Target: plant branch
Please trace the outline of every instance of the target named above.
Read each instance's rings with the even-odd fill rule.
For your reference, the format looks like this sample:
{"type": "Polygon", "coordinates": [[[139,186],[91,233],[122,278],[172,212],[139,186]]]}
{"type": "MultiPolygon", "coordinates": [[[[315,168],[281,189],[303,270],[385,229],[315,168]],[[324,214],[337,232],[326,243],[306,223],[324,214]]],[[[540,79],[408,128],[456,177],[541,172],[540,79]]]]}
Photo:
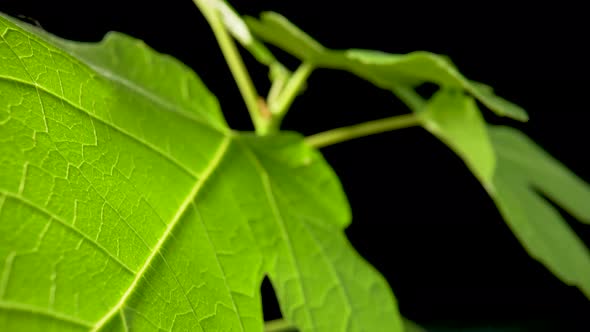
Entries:
{"type": "Polygon", "coordinates": [[[269,76],[271,80],[272,84],[268,93],[267,98],[267,103],[270,105],[275,105],[288,80],[291,75],[289,71],[280,64],[275,65],[270,65],[270,72],[269,76]]]}
{"type": "Polygon", "coordinates": [[[286,321],[281,319],[276,319],[278,320],[269,321],[265,323],[264,332],[298,332],[297,328],[293,326],[293,325],[286,321]]]}
{"type": "Polygon", "coordinates": [[[303,62],[294,73],[290,75],[286,72],[278,75],[277,80],[274,81],[269,94],[268,104],[270,112],[272,116],[269,125],[269,131],[273,132],[278,130],[283,119],[295,99],[308,79],[314,68],[312,64],[303,62]]]}
{"type": "Polygon", "coordinates": [[[409,87],[398,85],[392,86],[392,92],[410,109],[415,112],[419,112],[424,107],[425,103],[424,99],[413,89],[409,87]]]}
{"type": "Polygon", "coordinates": [[[268,124],[269,120],[260,109],[258,100],[259,96],[234,42],[221,19],[220,14],[215,6],[215,0],[193,0],[208,22],[217,40],[225,59],[237,85],[249,112],[257,134],[265,136],[268,132],[268,124]]]}
{"type": "Polygon", "coordinates": [[[358,138],[371,135],[390,131],[398,129],[422,125],[417,115],[413,114],[406,114],[367,122],[351,126],[334,129],[309,136],[304,140],[310,145],[317,148],[320,148],[358,138]]]}
{"type": "Polygon", "coordinates": [[[309,63],[303,62],[299,67],[291,76],[280,93],[275,105],[270,105],[271,114],[272,113],[280,118],[282,118],[289,108],[305,83],[307,79],[313,71],[314,67],[309,63]]]}

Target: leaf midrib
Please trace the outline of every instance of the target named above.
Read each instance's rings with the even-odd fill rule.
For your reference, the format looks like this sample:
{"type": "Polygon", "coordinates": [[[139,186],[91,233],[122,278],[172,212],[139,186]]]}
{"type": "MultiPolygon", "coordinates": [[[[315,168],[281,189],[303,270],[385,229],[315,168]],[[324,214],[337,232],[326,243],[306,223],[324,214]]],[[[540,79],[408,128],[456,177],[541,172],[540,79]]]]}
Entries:
{"type": "MultiPolygon", "coordinates": [[[[4,75],[0,75],[0,80],[31,87],[37,92],[39,99],[41,91],[67,104],[76,110],[114,129],[158,154],[180,168],[192,177],[198,179],[188,195],[180,206],[169,224],[142,266],[136,274],[134,279],[117,304],[108,312],[93,326],[89,326],[94,331],[101,330],[116,314],[122,314],[122,309],[129,298],[132,295],[155,258],[160,254],[161,249],[172,233],[199,192],[205,182],[221,162],[227,151],[232,138],[231,133],[225,128],[219,128],[217,124],[207,122],[194,116],[183,109],[179,108],[124,78],[118,76],[111,71],[88,61],[84,61],[75,57],[75,52],[71,50],[61,50],[60,53],[65,55],[72,61],[78,64],[92,75],[96,74],[104,79],[120,86],[133,93],[149,100],[162,108],[187,119],[201,126],[205,126],[223,135],[224,137],[213,158],[200,176],[171,156],[150,143],[105,120],[98,117],[93,113],[74,103],[62,95],[57,94],[38,83],[29,72],[27,66],[21,61],[21,57],[15,53],[11,46],[4,37],[9,30],[17,31],[19,30],[9,27],[2,35],[2,40],[8,48],[20,62],[22,67],[29,77],[30,81],[4,75]]],[[[36,37],[26,36],[29,41],[33,40],[45,46],[51,52],[49,45],[54,46],[54,41],[36,37]]],[[[189,300],[190,305],[194,315],[194,309],[189,300]]]]}
{"type": "MultiPolygon", "coordinates": [[[[242,144],[247,155],[251,160],[255,168],[258,169],[264,190],[267,195],[267,199],[271,207],[271,209],[280,230],[282,236],[286,244],[288,254],[294,265],[295,271],[299,279],[302,280],[301,270],[295,256],[291,240],[286,228],[286,224],[279,207],[272,186],[269,174],[256,155],[247,145],[242,144]]],[[[313,329],[317,328],[315,321],[313,316],[307,307],[305,307],[304,313],[305,312],[310,324],[313,329]]],[[[308,303],[305,290],[301,282],[297,283],[299,287],[304,303],[308,303]]]]}
{"type": "Polygon", "coordinates": [[[142,266],[132,282],[116,305],[101,319],[96,323],[91,331],[94,332],[101,330],[123,307],[131,295],[132,295],[150,266],[161,250],[164,245],[171,236],[174,230],[181,220],[185,213],[194,201],[203,186],[220,164],[225,155],[227,154],[228,148],[232,140],[232,136],[226,136],[219,145],[211,161],[207,166],[201,177],[197,180],[190,192],[180,206],[169,224],[142,266]]]}
{"type": "MultiPolygon", "coordinates": [[[[73,103],[64,97],[57,95],[53,92],[46,89],[42,86],[29,82],[24,81],[16,78],[0,75],[0,80],[4,80],[9,82],[21,84],[41,91],[59,100],[64,102],[71,107],[97,121],[113,129],[127,137],[144,146],[159,155],[163,157],[177,167],[178,167],[184,172],[194,178],[198,178],[198,174],[184,165],[184,164],[175,158],[149,142],[132,134],[124,129],[97,116],[94,113],[87,110],[80,106],[73,103]]],[[[208,128],[215,129],[211,126],[205,126],[208,128]]]]}
{"type": "MultiPolygon", "coordinates": [[[[43,38],[33,34],[24,36],[29,42],[33,40],[44,46],[51,53],[52,49],[49,46],[56,48],[60,54],[67,56],[68,59],[79,66],[92,76],[97,74],[104,79],[127,89],[132,93],[148,99],[167,110],[199,125],[204,126],[222,135],[231,135],[231,130],[227,128],[220,128],[216,123],[209,123],[192,115],[192,113],[181,108],[176,108],[168,102],[144,89],[140,89],[137,85],[123,78],[116,75],[111,71],[104,68],[75,57],[74,52],[60,49],[55,45],[60,40],[54,41],[49,37],[43,38]]],[[[5,43],[10,51],[19,61],[23,69],[29,77],[30,82],[15,77],[0,75],[0,80],[21,84],[35,89],[42,109],[44,122],[46,119],[40,93],[42,91],[94,119],[114,129],[160,155],[193,177],[198,178],[197,174],[175,158],[151,143],[132,134],[122,128],[99,117],[93,113],[63,96],[58,95],[37,82],[33,77],[19,55],[14,50],[11,44],[6,40],[5,35],[10,31],[20,31],[8,25],[6,31],[0,35],[0,42],[5,43]]],[[[20,24],[0,13],[0,17],[26,31],[20,24]]],[[[48,133],[47,123],[45,121],[45,126],[48,133]]]]}

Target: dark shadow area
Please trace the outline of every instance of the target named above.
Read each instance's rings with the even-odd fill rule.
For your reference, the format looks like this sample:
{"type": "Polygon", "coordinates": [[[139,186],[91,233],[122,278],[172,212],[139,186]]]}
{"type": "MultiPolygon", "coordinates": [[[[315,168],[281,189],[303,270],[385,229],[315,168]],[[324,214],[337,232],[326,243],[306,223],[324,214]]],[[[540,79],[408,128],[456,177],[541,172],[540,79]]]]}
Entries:
{"type": "Polygon", "coordinates": [[[279,304],[271,282],[268,277],[265,277],[261,285],[262,303],[263,310],[264,314],[264,321],[270,321],[283,318],[282,317],[279,304]]]}

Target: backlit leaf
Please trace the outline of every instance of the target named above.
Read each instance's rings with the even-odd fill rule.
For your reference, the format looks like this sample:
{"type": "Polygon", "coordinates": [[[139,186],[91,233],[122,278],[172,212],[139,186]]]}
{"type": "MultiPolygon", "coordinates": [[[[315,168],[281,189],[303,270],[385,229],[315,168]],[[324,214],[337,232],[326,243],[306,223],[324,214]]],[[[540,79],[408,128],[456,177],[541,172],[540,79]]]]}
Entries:
{"type": "Polygon", "coordinates": [[[0,16],[0,331],[263,331],[260,285],[265,275],[273,282],[284,317],[304,331],[401,331],[401,322],[394,298],[384,278],[355,252],[343,233],[351,218],[348,203],[336,175],[317,150],[307,147],[298,133],[288,133],[262,138],[228,129],[217,102],[194,73],[173,58],[156,53],[141,42],[122,34],[111,33],[99,44],[74,43],[60,39],[5,16],[0,16]]]}
{"type": "Polygon", "coordinates": [[[461,94],[440,91],[426,103],[425,110],[418,113],[424,123],[424,127],[438,137],[457,153],[467,164],[493,199],[506,222],[530,255],[541,262],[553,273],[566,283],[579,287],[590,299],[590,251],[553,206],[539,194],[542,193],[584,223],[590,222],[590,186],[542,149],[524,134],[513,128],[500,126],[486,126],[472,98],[461,94]]]}

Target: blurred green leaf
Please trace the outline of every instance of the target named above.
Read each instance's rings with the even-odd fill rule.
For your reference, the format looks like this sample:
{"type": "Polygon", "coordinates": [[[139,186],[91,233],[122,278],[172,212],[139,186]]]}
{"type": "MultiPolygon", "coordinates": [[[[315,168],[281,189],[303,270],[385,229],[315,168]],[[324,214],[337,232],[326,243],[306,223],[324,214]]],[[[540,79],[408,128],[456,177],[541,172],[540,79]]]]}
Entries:
{"type": "Polygon", "coordinates": [[[491,126],[490,133],[497,157],[497,167],[494,179],[494,190],[490,192],[501,213],[514,233],[532,257],[540,261],[554,274],[567,284],[577,286],[590,299],[590,251],[553,206],[538,193],[544,194],[579,220],[588,223],[590,214],[590,186],[538,146],[524,134],[513,128],[501,126],[491,126]]]}
{"type": "Polygon", "coordinates": [[[468,92],[497,114],[523,121],[528,121],[528,115],[522,108],[493,94],[493,90],[480,83],[472,82],[464,77],[446,57],[429,52],[419,51],[403,55],[386,53],[378,51],[353,49],[347,50],[335,50],[327,49],[279,14],[272,12],[266,12],[261,14],[260,20],[246,16],[245,21],[255,35],[263,41],[276,46],[304,61],[311,62],[315,67],[346,70],[384,89],[390,90],[400,85],[415,87],[427,82],[434,83],[446,88],[459,88],[468,92]]]}
{"type": "Polygon", "coordinates": [[[487,126],[472,98],[456,91],[440,91],[425,104],[424,111],[418,113],[423,120],[425,128],[443,141],[462,158],[492,197],[503,217],[515,235],[530,255],[541,262],[554,274],[567,284],[577,286],[590,299],[590,251],[553,206],[539,194],[542,193],[558,204],[579,220],[586,223],[590,222],[590,186],[519,131],[513,128],[501,126],[487,126]]]}

